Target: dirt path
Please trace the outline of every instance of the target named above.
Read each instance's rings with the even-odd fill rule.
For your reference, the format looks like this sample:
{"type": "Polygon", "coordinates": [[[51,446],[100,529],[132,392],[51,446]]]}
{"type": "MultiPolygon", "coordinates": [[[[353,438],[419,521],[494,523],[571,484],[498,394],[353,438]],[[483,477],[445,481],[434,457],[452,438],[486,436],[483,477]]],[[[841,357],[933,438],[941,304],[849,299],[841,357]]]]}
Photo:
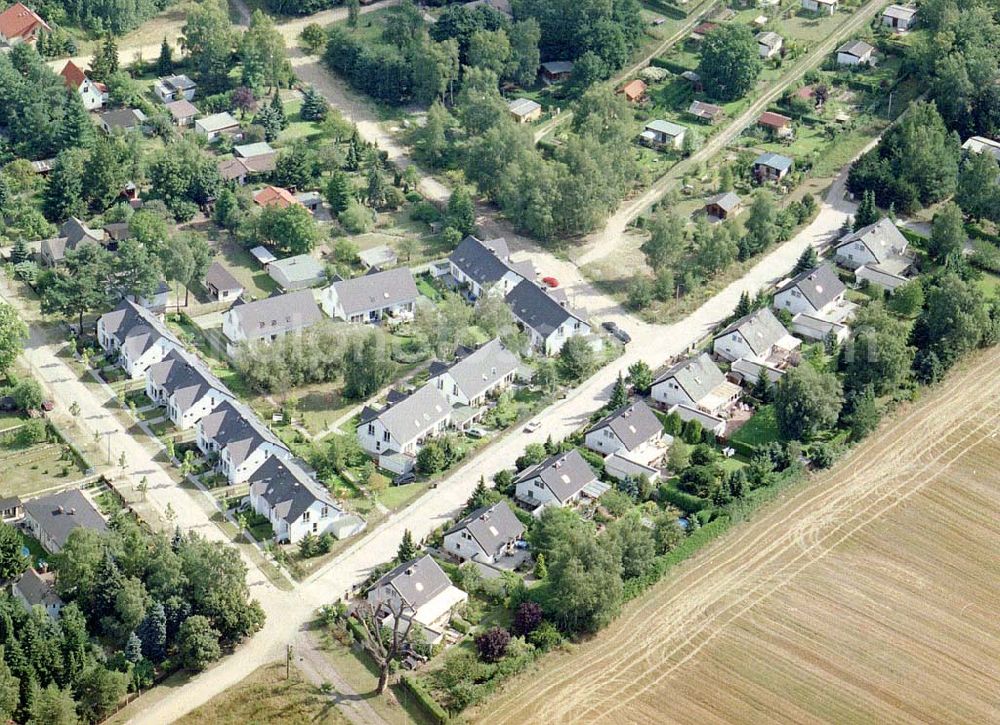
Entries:
{"type": "Polygon", "coordinates": [[[379,716],[363,696],[359,695],[331,664],[318,645],[312,632],[303,630],[297,638],[293,650],[296,664],[308,680],[317,687],[322,687],[328,683],[335,692],[331,697],[342,713],[356,725],[386,725],[385,720],[379,716]]]}
{"type": "MultiPolygon", "coordinates": [[[[543,672],[522,677],[478,715],[493,722],[560,722],[663,721],[665,692],[683,681],[705,649],[740,623],[755,618],[756,610],[807,572],[926,487],[934,485],[973,448],[996,438],[1000,429],[1000,373],[1000,349],[994,348],[977,356],[919,403],[900,411],[832,471],[822,475],[703,553],[627,608],[626,613],[605,632],[566,656],[556,656],[545,663],[543,672]]],[[[993,643],[993,655],[1000,655],[996,620],[990,633],[982,633],[993,643]]],[[[670,715],[680,721],[697,721],[696,713],[670,715]]],[[[902,689],[913,699],[922,695],[904,683],[902,689]]],[[[767,661],[767,653],[753,653],[749,660],[767,661]]],[[[891,711],[895,704],[887,697],[884,707],[891,711]]]]}

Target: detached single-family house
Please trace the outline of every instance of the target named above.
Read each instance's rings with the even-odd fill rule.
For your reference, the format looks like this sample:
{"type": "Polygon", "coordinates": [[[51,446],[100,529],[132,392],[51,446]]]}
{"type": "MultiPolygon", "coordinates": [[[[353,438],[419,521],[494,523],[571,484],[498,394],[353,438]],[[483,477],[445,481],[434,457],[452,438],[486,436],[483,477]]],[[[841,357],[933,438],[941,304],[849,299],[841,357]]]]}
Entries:
{"type": "Polygon", "coordinates": [[[99,117],[102,130],[109,135],[117,130],[125,133],[144,132],[147,117],[140,109],[118,109],[101,113],[99,117]]]}
{"type": "Polygon", "coordinates": [[[857,280],[865,280],[891,291],[907,282],[912,274],[915,258],[907,252],[908,242],[893,222],[886,217],[877,222],[846,235],[837,242],[835,250],[835,259],[838,264],[849,269],[853,269],[857,280]]]}
{"type": "Polygon", "coordinates": [[[773,307],[778,310],[788,310],[792,315],[792,331],[806,339],[824,340],[832,335],[838,342],[843,342],[849,334],[848,322],[855,313],[857,305],[845,299],[846,288],[830,264],[824,264],[819,267],[802,272],[778,287],[774,297],[773,307]]]}
{"type": "Polygon", "coordinates": [[[543,82],[547,84],[553,84],[568,79],[572,72],[574,65],[573,61],[549,61],[541,64],[541,74],[543,82]]]}
{"type": "Polygon", "coordinates": [[[720,220],[725,220],[738,215],[742,209],[742,201],[738,195],[731,191],[715,195],[707,199],[704,208],[705,213],[710,217],[720,220]]]}
{"type": "Polygon", "coordinates": [[[401,454],[405,457],[414,458],[425,440],[441,433],[451,424],[452,407],[435,385],[426,384],[408,396],[390,395],[389,401],[381,411],[366,406],[362,411],[356,433],[362,448],[370,454],[380,457],[380,465],[395,466],[396,472],[405,473],[411,468],[413,461],[389,460],[395,454],[401,454]]]}
{"type": "Polygon", "coordinates": [[[542,111],[542,106],[534,100],[523,98],[518,98],[508,102],[508,110],[512,118],[519,124],[530,123],[536,121],[541,117],[542,111]]]}
{"type": "Polygon", "coordinates": [[[765,111],[758,119],[757,124],[769,131],[779,138],[786,138],[793,135],[792,119],[782,114],[770,111],[765,111]]]}
{"type": "Polygon", "coordinates": [[[12,47],[21,43],[33,44],[42,30],[51,32],[51,27],[36,13],[20,2],[16,2],[0,14],[0,46],[12,47]]]}
{"type": "Polygon", "coordinates": [[[915,23],[915,19],[918,11],[916,7],[893,4],[885,9],[882,16],[882,26],[891,28],[897,32],[904,32],[910,30],[915,23]]]}
{"type": "Polygon", "coordinates": [[[69,90],[76,92],[80,97],[85,109],[92,111],[102,108],[108,99],[108,91],[105,84],[96,82],[90,79],[82,69],[72,61],[67,61],[60,74],[69,90]]]}
{"type": "Polygon", "coordinates": [[[271,342],[283,336],[303,330],[321,321],[324,317],[311,290],[301,290],[246,303],[236,304],[223,314],[223,333],[227,342],[227,351],[230,355],[234,354],[239,344],[245,341],[254,342],[271,342]]]}
{"type": "Polygon", "coordinates": [[[714,336],[713,351],[716,356],[732,363],[731,371],[739,374],[747,381],[755,383],[763,371],[773,381],[782,376],[789,364],[793,362],[793,354],[802,343],[787,331],[770,309],[764,308],[742,317],[714,336]]]}
{"type": "Polygon", "coordinates": [[[582,314],[569,308],[564,291],[544,289],[533,282],[525,279],[512,289],[505,299],[515,319],[524,330],[528,332],[530,348],[542,351],[546,355],[556,355],[570,337],[591,335],[591,327],[582,314]]]}
{"type": "Polygon", "coordinates": [[[211,298],[219,302],[239,300],[245,288],[220,262],[214,261],[207,270],[204,281],[204,285],[211,298]]]}
{"type": "Polygon", "coordinates": [[[622,86],[617,92],[622,94],[629,103],[640,103],[645,101],[647,97],[648,88],[646,83],[640,79],[633,79],[622,86]]]}
{"type": "Polygon", "coordinates": [[[164,106],[171,117],[172,123],[179,127],[191,126],[200,112],[198,108],[187,99],[182,98],[178,100],[169,102],[164,106]]]}
{"type": "Polygon", "coordinates": [[[995,140],[979,136],[973,136],[964,141],[962,149],[970,153],[990,153],[1000,164],[1000,141],[995,140]]]}
{"type": "Polygon", "coordinates": [[[219,160],[218,167],[220,175],[224,181],[234,181],[243,186],[254,176],[269,173],[276,169],[277,151],[269,154],[263,154],[246,158],[240,157],[227,158],[219,160]]]}
{"type": "Polygon", "coordinates": [[[30,611],[36,606],[41,606],[53,620],[58,619],[63,603],[55,589],[55,573],[50,571],[44,572],[39,572],[32,567],[26,570],[12,586],[12,595],[30,611]]]}
{"type": "Polygon", "coordinates": [[[511,262],[509,249],[505,239],[501,238],[487,241],[480,240],[473,236],[466,236],[449,257],[449,268],[451,276],[457,285],[467,287],[468,296],[474,300],[493,290],[498,294],[505,296],[524,279],[534,279],[534,270],[530,263],[516,264],[511,262]]]}
{"type": "Polygon", "coordinates": [[[651,390],[651,398],[667,408],[679,405],[697,409],[717,417],[724,417],[740,397],[741,389],[738,385],[730,382],[706,352],[677,362],[655,380],[651,390]]]}
{"type": "Polygon", "coordinates": [[[872,56],[875,50],[873,46],[866,42],[861,40],[853,40],[846,43],[837,49],[837,64],[850,66],[869,65],[872,61],[872,56]]]}
{"type": "Polygon", "coordinates": [[[331,317],[354,323],[377,323],[381,321],[404,321],[413,319],[418,291],[411,271],[406,266],[384,271],[371,271],[363,276],[334,282],[323,290],[321,297],[324,311],[331,317]]]}
{"type": "Polygon", "coordinates": [[[224,401],[234,400],[234,396],[204,365],[198,358],[181,349],[173,349],[161,361],[149,367],[146,378],[146,394],[155,403],[166,408],[168,418],[181,430],[190,429],[224,401]]]}
{"type": "Polygon", "coordinates": [[[766,152],[757,157],[753,164],[753,174],[759,183],[780,181],[789,173],[794,164],[792,159],[777,153],[766,152]]]}
{"type": "Polygon", "coordinates": [[[605,456],[605,469],[608,474],[619,479],[644,475],[654,481],[660,475],[656,465],[663,458],[667,446],[661,421],[647,405],[641,400],[621,407],[598,422],[588,430],[585,436],[586,447],[605,456]]]}
{"type": "Polygon", "coordinates": [[[498,337],[475,349],[460,347],[456,354],[456,361],[449,363],[436,362],[431,363],[428,384],[434,385],[445,397],[451,405],[482,406],[489,396],[494,396],[511,385],[516,377],[520,362],[518,355],[506,348],[498,337]]]}
{"type": "Polygon", "coordinates": [[[240,125],[237,119],[227,112],[221,112],[204,117],[195,121],[195,131],[200,134],[206,137],[209,141],[213,141],[223,135],[231,136],[234,138],[241,138],[242,134],[240,125]]]}
{"type": "Polygon", "coordinates": [[[781,51],[783,44],[783,40],[781,36],[772,31],[764,31],[756,35],[756,39],[758,46],[758,53],[761,58],[768,59],[773,57],[781,51]]]}
{"type": "Polygon", "coordinates": [[[275,541],[282,543],[297,543],[308,534],[319,536],[329,533],[339,540],[360,532],[365,526],[364,520],[357,516],[346,512],[335,502],[325,487],[314,480],[293,460],[270,456],[249,477],[249,500],[254,511],[268,520],[272,527],[275,541]]]}
{"type": "Polygon", "coordinates": [[[467,593],[457,588],[431,556],[426,555],[413,561],[402,563],[379,579],[367,593],[367,600],[376,612],[382,612],[384,626],[391,627],[397,614],[401,620],[400,631],[413,630],[417,627],[423,628],[427,643],[434,645],[441,641],[454,611],[468,600],[467,593]]]}
{"type": "Polygon", "coordinates": [[[128,299],[123,299],[115,309],[101,316],[97,323],[97,336],[99,344],[108,353],[118,353],[118,363],[132,380],[142,378],[151,366],[162,361],[171,350],[183,349],[183,345],[155,314],[143,305],[128,299]]]}
{"type": "Polygon", "coordinates": [[[834,15],[838,7],[838,0],[801,0],[801,7],[805,10],[816,13],[822,13],[830,15],[834,15]]]}
{"type": "Polygon", "coordinates": [[[657,148],[666,148],[677,150],[682,149],[686,128],[678,124],[663,120],[655,120],[646,124],[640,135],[640,140],[647,145],[657,148]]]}
{"type": "Polygon", "coordinates": [[[108,529],[105,519],[80,490],[73,489],[24,501],[24,515],[23,524],[30,534],[39,541],[44,549],[51,554],[57,554],[66,543],[71,532],[79,527],[91,529],[103,533],[108,529]]]}
{"type": "Polygon", "coordinates": [[[254,413],[240,402],[225,400],[198,422],[196,441],[198,447],[220,473],[225,475],[230,484],[243,483],[269,457],[290,458],[292,452],[269,430],[265,427],[254,413]]]}
{"type": "Polygon", "coordinates": [[[70,217],[60,228],[58,237],[42,240],[40,247],[41,260],[44,265],[52,267],[56,266],[64,260],[67,251],[74,250],[84,244],[104,244],[104,230],[96,230],[89,227],[81,220],[76,217],[70,217]]]}
{"type": "Polygon", "coordinates": [[[521,472],[515,479],[515,499],[534,511],[540,506],[550,506],[563,507],[579,500],[589,490],[597,497],[605,490],[594,471],[577,449],[555,454],[521,472]]]}
{"type": "Polygon", "coordinates": [[[319,285],[326,280],[325,266],[310,254],[302,254],[273,261],[267,267],[268,274],[278,285],[281,290],[288,292],[306,289],[319,285]]]}
{"type": "Polygon", "coordinates": [[[266,141],[261,141],[253,143],[240,145],[234,145],[233,150],[234,157],[246,159],[277,153],[266,141]]]}
{"type": "Polygon", "coordinates": [[[475,510],[458,522],[444,533],[443,542],[443,549],[461,562],[472,561],[493,564],[514,552],[516,543],[525,534],[525,527],[512,511],[506,501],[501,501],[492,505],[475,510]]]}
{"type": "Polygon", "coordinates": [[[153,87],[153,92],[161,102],[167,103],[181,99],[191,101],[194,99],[197,87],[197,84],[186,75],[170,75],[172,76],[162,77],[155,81],[153,87]]]}
{"type": "Polygon", "coordinates": [[[284,208],[301,204],[291,192],[284,188],[269,185],[254,193],[253,198],[254,203],[262,207],[274,205],[284,208]]]}
{"type": "Polygon", "coordinates": [[[724,109],[717,105],[702,101],[694,100],[687,110],[687,113],[701,121],[713,124],[723,117],[724,113],[724,109]]]}

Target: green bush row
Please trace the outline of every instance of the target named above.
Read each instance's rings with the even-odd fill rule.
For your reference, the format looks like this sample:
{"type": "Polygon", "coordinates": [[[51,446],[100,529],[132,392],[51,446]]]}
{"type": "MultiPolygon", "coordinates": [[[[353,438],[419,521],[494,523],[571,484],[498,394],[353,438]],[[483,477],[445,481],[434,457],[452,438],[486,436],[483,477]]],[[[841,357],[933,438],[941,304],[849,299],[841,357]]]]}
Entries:
{"type": "Polygon", "coordinates": [[[403,686],[416,700],[424,710],[429,720],[439,725],[443,725],[449,721],[449,716],[445,709],[438,703],[427,690],[422,682],[418,679],[407,674],[402,674],[400,681],[403,686]]]}

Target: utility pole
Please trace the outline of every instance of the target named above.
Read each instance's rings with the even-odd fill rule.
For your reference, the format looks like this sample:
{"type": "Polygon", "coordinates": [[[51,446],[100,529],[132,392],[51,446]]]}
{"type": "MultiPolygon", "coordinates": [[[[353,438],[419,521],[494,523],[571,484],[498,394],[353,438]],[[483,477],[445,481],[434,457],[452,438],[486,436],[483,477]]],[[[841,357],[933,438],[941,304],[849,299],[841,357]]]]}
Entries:
{"type": "Polygon", "coordinates": [[[287,643],[286,648],[286,680],[290,679],[290,665],[292,657],[292,645],[287,643]]]}

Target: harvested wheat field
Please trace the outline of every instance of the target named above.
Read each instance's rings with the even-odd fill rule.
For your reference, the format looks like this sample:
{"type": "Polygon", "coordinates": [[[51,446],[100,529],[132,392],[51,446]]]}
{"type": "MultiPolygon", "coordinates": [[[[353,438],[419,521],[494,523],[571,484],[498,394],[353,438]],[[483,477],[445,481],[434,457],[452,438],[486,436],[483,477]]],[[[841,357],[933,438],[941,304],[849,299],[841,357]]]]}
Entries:
{"type": "Polygon", "coordinates": [[[757,514],[756,518],[729,533],[636,601],[605,632],[569,653],[551,656],[472,715],[497,723],[553,722],[680,723],[747,722],[844,723],[875,722],[1000,722],[1000,409],[1000,349],[975,356],[919,402],[899,410],[882,428],[836,467],[757,514]]]}

